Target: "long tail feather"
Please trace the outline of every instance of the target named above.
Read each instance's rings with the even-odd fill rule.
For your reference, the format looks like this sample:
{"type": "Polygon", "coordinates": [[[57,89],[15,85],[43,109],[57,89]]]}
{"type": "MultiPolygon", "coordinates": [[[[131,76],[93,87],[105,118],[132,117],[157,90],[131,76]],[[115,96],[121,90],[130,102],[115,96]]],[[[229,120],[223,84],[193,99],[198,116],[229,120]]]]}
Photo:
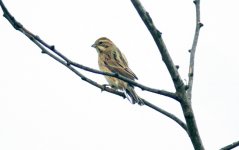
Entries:
{"type": "Polygon", "coordinates": [[[144,105],[144,103],[142,99],[138,96],[133,88],[134,87],[128,86],[126,90],[125,88],[125,93],[127,94],[125,94],[127,99],[133,104],[138,103],[140,105],[144,105]]]}

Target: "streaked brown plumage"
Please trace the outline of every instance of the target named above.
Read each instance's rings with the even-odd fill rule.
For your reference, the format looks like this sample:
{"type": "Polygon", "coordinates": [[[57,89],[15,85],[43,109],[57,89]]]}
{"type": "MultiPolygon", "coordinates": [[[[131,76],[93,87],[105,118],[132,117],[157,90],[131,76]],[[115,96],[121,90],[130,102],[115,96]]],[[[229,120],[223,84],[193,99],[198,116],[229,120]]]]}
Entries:
{"type": "MultiPolygon", "coordinates": [[[[123,53],[121,53],[121,52],[112,41],[105,37],[102,37],[95,41],[95,43],[91,46],[97,49],[98,55],[98,61],[99,67],[101,71],[113,73],[117,73],[132,80],[138,79],[137,77],[129,67],[128,64],[127,60],[123,53]]],[[[121,80],[113,77],[105,76],[105,77],[107,81],[111,87],[117,89],[122,90],[124,91],[126,96],[130,101],[132,104],[138,103],[139,105],[143,105],[143,103],[142,99],[138,96],[134,90],[133,86],[129,85],[128,83],[121,80]]]]}

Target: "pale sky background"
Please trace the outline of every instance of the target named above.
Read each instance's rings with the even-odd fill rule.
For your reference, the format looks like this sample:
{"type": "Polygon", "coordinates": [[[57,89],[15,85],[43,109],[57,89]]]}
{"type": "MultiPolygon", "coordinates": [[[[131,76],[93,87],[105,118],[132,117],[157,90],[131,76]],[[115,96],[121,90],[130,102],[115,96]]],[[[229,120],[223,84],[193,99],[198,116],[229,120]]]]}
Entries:
{"type": "MultiPolygon", "coordinates": [[[[0,66],[1,70],[0,79],[0,150],[119,150],[125,149],[150,150],[193,150],[192,144],[185,131],[174,122],[161,114],[144,106],[132,105],[126,100],[98,89],[83,81],[72,72],[46,55],[41,54],[41,50],[22,34],[13,29],[5,18],[0,17],[0,66]]],[[[98,69],[96,50],[90,47],[96,39],[102,36],[109,37],[127,56],[131,69],[137,74],[140,83],[151,87],[173,91],[173,85],[159,52],[149,33],[129,0],[92,0],[82,1],[70,0],[66,1],[52,0],[4,0],[5,4],[11,13],[28,29],[39,36],[49,44],[54,44],[58,50],[74,61],[87,66],[98,69]]],[[[239,28],[239,0],[233,0],[225,1],[221,0],[201,0],[201,19],[204,25],[201,31],[196,56],[195,76],[192,103],[202,140],[206,149],[211,150],[216,150],[239,139],[239,96],[238,92],[239,80],[239,47],[238,42],[239,28]]],[[[190,49],[195,26],[195,7],[191,0],[140,0],[152,17],[156,26],[163,34],[164,40],[175,63],[180,66],[179,70],[183,79],[187,80],[187,76],[189,57],[188,49],[190,49]]],[[[140,96],[183,119],[182,111],[178,103],[171,99],[135,88],[140,96]]],[[[103,76],[81,71],[84,74],[102,84],[106,83],[103,76]]]]}

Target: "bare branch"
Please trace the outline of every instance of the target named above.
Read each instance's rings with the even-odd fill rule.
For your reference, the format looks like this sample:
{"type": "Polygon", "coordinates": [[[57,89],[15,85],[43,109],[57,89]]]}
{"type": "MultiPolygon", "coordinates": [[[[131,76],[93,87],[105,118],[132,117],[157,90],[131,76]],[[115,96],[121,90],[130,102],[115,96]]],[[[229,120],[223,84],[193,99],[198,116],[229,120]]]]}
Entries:
{"type": "Polygon", "coordinates": [[[174,93],[163,90],[156,89],[145,86],[132,80],[118,74],[114,73],[110,73],[104,72],[87,67],[77,63],[70,60],[65,56],[58,51],[56,50],[54,45],[50,45],[43,41],[40,37],[35,35],[22,26],[23,25],[16,21],[14,17],[10,14],[2,2],[3,1],[0,1],[2,8],[4,12],[4,16],[12,25],[15,29],[20,31],[33,41],[34,38],[34,43],[38,42],[42,45],[49,49],[61,58],[66,61],[67,65],[72,65],[76,67],[93,73],[110,76],[115,77],[122,80],[127,82],[130,84],[140,88],[147,91],[165,96],[172,98],[180,102],[180,100],[178,96],[174,93]]]}
{"type": "Polygon", "coordinates": [[[237,142],[233,142],[233,143],[226,146],[220,149],[221,150],[230,150],[238,146],[239,146],[239,141],[235,141],[237,142]]]}
{"type": "Polygon", "coordinates": [[[65,56],[58,51],[56,50],[54,46],[51,46],[42,40],[37,36],[36,35],[35,39],[45,46],[50,49],[56,54],[60,57],[67,62],[68,65],[71,65],[84,70],[87,71],[98,74],[103,75],[112,76],[110,77],[115,77],[124,81],[128,82],[130,84],[140,88],[147,91],[158,94],[172,98],[180,102],[180,100],[175,93],[170,92],[163,90],[162,90],[151,88],[136,82],[119,74],[115,73],[112,73],[104,72],[94,69],[91,68],[80,64],[72,61],[70,60],[65,56]]]}
{"type": "MultiPolygon", "coordinates": [[[[19,22],[16,21],[14,17],[10,14],[5,6],[2,1],[3,0],[0,0],[0,4],[4,13],[4,17],[8,20],[15,29],[18,30],[24,34],[34,43],[41,49],[43,54],[46,54],[60,63],[69,69],[77,75],[84,81],[85,81],[94,86],[99,88],[103,91],[107,91],[108,92],[122,97],[125,98],[125,97],[124,93],[107,87],[103,85],[101,85],[85,76],[79,72],[79,71],[74,68],[75,67],[88,71],[99,74],[104,75],[106,75],[118,78],[127,82],[133,85],[140,87],[141,89],[149,91],[155,93],[167,96],[175,99],[178,100],[178,97],[173,93],[161,90],[150,88],[135,82],[117,74],[111,74],[106,72],[102,72],[82,65],[74,62],[69,59],[65,56],[56,50],[54,45],[50,45],[45,42],[22,26],[19,22]]],[[[161,113],[169,118],[173,120],[181,126],[187,133],[187,129],[186,124],[174,115],[158,107],[143,99],[145,105],[161,113]]]]}
{"type": "Polygon", "coordinates": [[[180,97],[181,101],[181,105],[183,112],[187,125],[187,132],[193,145],[195,149],[196,150],[204,150],[203,144],[200,137],[192,107],[191,102],[186,92],[188,86],[185,86],[178,72],[177,68],[174,64],[169,54],[167,49],[161,36],[161,32],[156,28],[149,14],[143,7],[139,0],[130,0],[133,4],[139,15],[150,32],[162,56],[162,58],[170,74],[174,84],[176,91],[177,95],[180,97]]]}
{"type": "MultiPolygon", "coordinates": [[[[204,150],[204,147],[200,136],[196,122],[195,116],[193,111],[191,103],[189,101],[185,101],[186,98],[185,97],[181,104],[181,106],[183,111],[184,117],[186,121],[188,132],[188,134],[193,145],[195,150],[204,150]]],[[[186,94],[182,94],[185,96],[186,96],[186,94]]]]}
{"type": "Polygon", "coordinates": [[[191,100],[192,94],[193,81],[194,73],[194,68],[195,54],[198,41],[199,35],[200,30],[203,25],[200,20],[200,0],[195,0],[192,2],[194,2],[196,9],[196,25],[194,37],[192,47],[190,50],[190,61],[189,68],[188,79],[189,77],[188,83],[188,87],[187,91],[188,99],[191,100]]]}
{"type": "Polygon", "coordinates": [[[170,92],[163,90],[156,89],[145,86],[132,80],[121,75],[116,73],[112,73],[104,72],[97,70],[91,68],[77,63],[70,60],[65,56],[58,51],[56,50],[54,46],[51,46],[42,40],[38,37],[35,37],[39,42],[45,46],[50,49],[56,54],[60,57],[67,62],[68,65],[71,65],[76,67],[93,73],[115,77],[122,80],[127,82],[132,85],[136,86],[144,90],[154,93],[169,97],[174,99],[180,102],[180,100],[175,93],[170,92]]]}
{"type": "Polygon", "coordinates": [[[67,65],[71,65],[84,70],[87,71],[98,74],[103,75],[112,76],[110,77],[115,77],[124,81],[128,82],[130,84],[140,88],[147,91],[158,94],[172,98],[180,102],[180,100],[175,93],[170,92],[163,90],[162,90],[151,88],[136,82],[119,74],[115,73],[112,73],[104,72],[88,67],[72,61],[68,58],[55,49],[55,46],[51,46],[45,42],[37,36],[35,36],[32,34],[35,39],[48,48],[61,58],[66,61],[67,65]]]}
{"type": "Polygon", "coordinates": [[[104,72],[90,68],[74,62],[70,62],[69,64],[82,69],[84,70],[98,74],[105,75],[113,77],[115,77],[124,81],[128,82],[130,84],[140,88],[143,90],[144,90],[154,93],[169,97],[174,99],[180,102],[180,100],[178,96],[174,93],[163,90],[156,89],[145,86],[130,79],[125,77],[118,74],[112,73],[104,72]]]}
{"type": "Polygon", "coordinates": [[[139,0],[131,0],[131,1],[133,4],[139,15],[150,32],[160,52],[162,56],[162,58],[170,74],[174,84],[175,88],[177,92],[182,88],[185,88],[185,86],[182,79],[181,78],[176,67],[173,62],[164,42],[161,36],[161,32],[156,28],[149,14],[143,7],[139,0]]]}
{"type": "Polygon", "coordinates": [[[48,55],[60,63],[65,66],[76,74],[83,80],[99,88],[103,91],[107,91],[107,92],[115,94],[125,98],[125,96],[123,92],[120,92],[111,88],[109,88],[99,84],[96,82],[88,78],[82,74],[74,68],[68,64],[65,60],[69,60],[66,57],[60,54],[60,55],[57,53],[61,58],[58,57],[48,51],[45,47],[46,47],[53,51],[54,53],[54,46],[50,46],[44,42],[37,36],[33,34],[22,26],[9,12],[2,1],[3,0],[0,0],[0,4],[4,14],[3,16],[7,19],[16,30],[18,30],[24,34],[34,43],[41,49],[43,54],[47,54],[48,55]]]}
{"type": "Polygon", "coordinates": [[[161,113],[170,118],[176,122],[187,132],[187,125],[174,115],[156,106],[152,104],[147,101],[144,100],[144,104],[153,109],[161,113]]]}
{"type": "Polygon", "coordinates": [[[140,88],[147,91],[158,94],[172,98],[180,102],[180,100],[175,93],[170,92],[163,90],[156,89],[145,86],[132,80],[121,75],[116,73],[112,73],[104,72],[88,67],[72,61],[68,58],[55,49],[55,46],[51,46],[45,42],[37,36],[33,36],[35,37],[35,39],[48,48],[53,51],[53,52],[64,60],[66,61],[67,65],[71,65],[84,70],[87,71],[98,74],[103,75],[112,76],[110,77],[115,77],[124,81],[128,82],[130,84],[140,88]]]}

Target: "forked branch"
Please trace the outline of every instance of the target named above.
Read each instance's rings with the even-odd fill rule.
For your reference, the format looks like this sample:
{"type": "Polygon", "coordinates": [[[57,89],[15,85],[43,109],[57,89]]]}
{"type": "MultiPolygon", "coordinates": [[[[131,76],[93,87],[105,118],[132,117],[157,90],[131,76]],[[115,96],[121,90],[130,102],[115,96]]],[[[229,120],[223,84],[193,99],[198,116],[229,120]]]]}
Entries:
{"type": "MultiPolygon", "coordinates": [[[[195,149],[196,150],[204,150],[204,147],[200,137],[193,111],[189,96],[187,93],[188,86],[184,85],[184,84],[179,73],[178,72],[177,68],[174,64],[161,36],[161,32],[156,28],[149,14],[143,7],[140,1],[138,0],[130,0],[133,4],[139,15],[151,34],[156,44],[164,62],[170,74],[176,90],[177,95],[180,97],[181,107],[183,111],[184,117],[186,121],[188,134],[195,149]]],[[[197,43],[198,37],[197,35],[193,43],[197,43]]],[[[199,12],[199,6],[197,6],[197,12],[199,12]]],[[[194,45],[194,49],[196,49],[196,44],[192,44],[194,45]]],[[[201,3],[193,2],[197,5],[201,3]]],[[[197,14],[197,18],[199,16],[200,18],[200,14],[197,14]]]]}
{"type": "MultiPolygon", "coordinates": [[[[28,30],[12,16],[5,6],[2,0],[0,0],[0,5],[2,9],[4,14],[3,14],[6,19],[10,22],[13,27],[21,32],[25,35],[42,50],[42,53],[46,54],[60,63],[69,69],[77,75],[84,81],[85,81],[94,86],[99,88],[103,91],[106,91],[122,97],[125,98],[125,94],[121,92],[107,87],[103,85],[101,85],[85,76],[78,71],[75,67],[94,73],[115,77],[125,81],[144,90],[146,90],[150,92],[159,94],[170,97],[178,101],[179,101],[179,99],[175,93],[172,93],[167,91],[155,89],[151,88],[135,82],[118,74],[113,74],[96,70],[82,65],[74,62],[69,59],[58,51],[56,50],[54,45],[50,45],[45,42],[37,36],[28,30]]],[[[159,112],[173,120],[177,123],[187,132],[187,128],[186,124],[174,115],[152,104],[145,100],[143,100],[146,106],[147,106],[159,112]]]]}

